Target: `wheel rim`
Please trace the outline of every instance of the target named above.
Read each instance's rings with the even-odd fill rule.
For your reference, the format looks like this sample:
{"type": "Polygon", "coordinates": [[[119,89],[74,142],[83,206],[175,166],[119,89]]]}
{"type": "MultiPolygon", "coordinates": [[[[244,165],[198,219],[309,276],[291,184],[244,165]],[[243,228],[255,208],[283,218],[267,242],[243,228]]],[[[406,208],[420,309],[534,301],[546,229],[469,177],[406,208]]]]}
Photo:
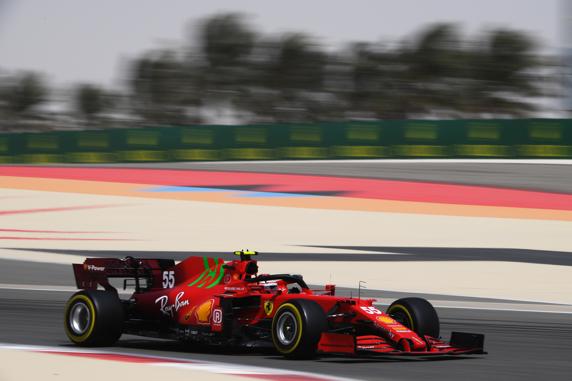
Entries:
{"type": "Polygon", "coordinates": [[[286,346],[291,345],[294,341],[298,332],[298,328],[295,316],[289,311],[285,311],[279,318],[277,324],[277,338],[281,345],[286,346]]]}
{"type": "Polygon", "coordinates": [[[70,311],[69,316],[69,323],[70,327],[74,334],[79,335],[83,335],[88,329],[90,325],[91,321],[91,315],[88,307],[84,302],[79,302],[74,304],[70,311]]]}

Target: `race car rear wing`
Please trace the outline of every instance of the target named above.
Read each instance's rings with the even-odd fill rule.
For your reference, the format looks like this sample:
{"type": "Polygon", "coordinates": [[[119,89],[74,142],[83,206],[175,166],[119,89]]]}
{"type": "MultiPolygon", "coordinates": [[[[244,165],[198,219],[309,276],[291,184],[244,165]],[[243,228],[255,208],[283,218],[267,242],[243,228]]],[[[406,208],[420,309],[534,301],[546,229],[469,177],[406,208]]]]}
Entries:
{"type": "Polygon", "coordinates": [[[128,280],[132,278],[136,293],[140,292],[143,288],[147,289],[163,288],[164,276],[165,272],[173,271],[175,264],[174,260],[168,259],[144,259],[129,257],[123,259],[113,258],[87,258],[83,264],[73,264],[73,268],[77,287],[80,289],[97,289],[99,285],[108,291],[118,291],[109,281],[110,278],[124,278],[124,289],[128,284],[128,280]],[[144,282],[145,287],[141,287],[144,282]]]}

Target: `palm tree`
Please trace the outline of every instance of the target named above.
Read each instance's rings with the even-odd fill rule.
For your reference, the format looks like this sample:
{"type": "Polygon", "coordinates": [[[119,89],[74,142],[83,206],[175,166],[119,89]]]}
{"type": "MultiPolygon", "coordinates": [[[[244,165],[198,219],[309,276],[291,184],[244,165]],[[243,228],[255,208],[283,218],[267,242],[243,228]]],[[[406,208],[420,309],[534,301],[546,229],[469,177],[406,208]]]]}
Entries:
{"type": "Polygon", "coordinates": [[[189,63],[200,72],[196,82],[201,95],[201,103],[203,107],[210,108],[222,112],[233,108],[244,91],[251,86],[252,74],[250,61],[257,37],[257,33],[251,28],[243,15],[234,13],[217,14],[203,22],[199,30],[199,36],[200,55],[202,63],[199,67],[193,62],[189,63]]]}
{"type": "Polygon", "coordinates": [[[37,106],[46,100],[48,90],[42,77],[36,73],[28,72],[16,77],[14,83],[6,88],[5,96],[8,112],[17,118],[23,117],[30,112],[37,106]]]}
{"type": "Polygon", "coordinates": [[[76,112],[90,125],[94,123],[102,113],[106,111],[111,105],[109,98],[105,91],[101,88],[97,86],[89,84],[82,84],[77,86],[74,96],[74,104],[76,112]]]}
{"type": "Polygon", "coordinates": [[[471,79],[471,85],[467,93],[471,98],[467,112],[473,115],[513,116],[522,117],[529,115],[534,109],[529,100],[540,95],[539,84],[539,69],[543,66],[535,51],[536,46],[533,40],[525,34],[514,31],[499,29],[490,33],[481,41],[473,52],[471,79]]]}
{"type": "Polygon", "coordinates": [[[244,17],[238,14],[231,13],[216,15],[206,20],[202,27],[201,34],[201,47],[210,68],[214,68],[233,67],[239,65],[250,53],[254,44],[255,34],[244,20],[244,17]]]}
{"type": "Polygon", "coordinates": [[[280,40],[269,43],[267,58],[262,65],[263,85],[275,95],[273,109],[274,118],[279,121],[291,121],[306,120],[320,117],[309,112],[313,105],[319,107],[320,99],[322,98],[326,64],[326,54],[307,36],[303,34],[286,34],[280,40]]]}
{"type": "Polygon", "coordinates": [[[408,116],[442,115],[447,115],[454,111],[458,108],[457,102],[458,96],[464,81],[465,54],[458,31],[454,25],[448,24],[436,24],[425,29],[419,36],[416,42],[411,43],[402,50],[398,58],[405,67],[400,85],[404,87],[409,107],[408,116]]]}
{"type": "Polygon", "coordinates": [[[132,66],[130,83],[132,104],[136,114],[140,115],[145,121],[152,123],[184,123],[185,119],[184,107],[189,94],[193,89],[188,80],[184,65],[171,50],[151,53],[135,61],[132,66]]]}

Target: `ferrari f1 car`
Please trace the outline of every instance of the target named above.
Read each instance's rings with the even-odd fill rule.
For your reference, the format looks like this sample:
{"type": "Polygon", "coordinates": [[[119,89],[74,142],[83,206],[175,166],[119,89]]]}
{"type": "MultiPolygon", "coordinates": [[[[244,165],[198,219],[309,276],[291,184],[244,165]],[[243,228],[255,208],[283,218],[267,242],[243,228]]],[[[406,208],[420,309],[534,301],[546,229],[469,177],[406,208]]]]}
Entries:
{"type": "Polygon", "coordinates": [[[123,333],[143,336],[176,339],[192,343],[225,346],[240,346],[253,348],[274,347],[277,352],[289,358],[310,358],[320,354],[370,355],[413,355],[420,356],[474,354],[483,354],[484,335],[453,332],[448,343],[440,338],[440,326],[436,311],[427,300],[419,298],[404,298],[393,302],[384,313],[374,306],[374,299],[336,296],[335,285],[326,285],[324,290],[312,291],[300,275],[282,274],[260,274],[253,251],[237,251],[240,258],[225,263],[222,259],[193,256],[175,265],[175,260],[123,258],[89,258],[82,264],[73,264],[78,291],[68,301],[65,308],[65,332],[71,341],[80,346],[108,346],[114,344],[123,333]],[[125,301],[120,298],[116,287],[109,281],[113,278],[123,278],[123,287],[130,286],[134,288],[133,294],[125,301]]]}

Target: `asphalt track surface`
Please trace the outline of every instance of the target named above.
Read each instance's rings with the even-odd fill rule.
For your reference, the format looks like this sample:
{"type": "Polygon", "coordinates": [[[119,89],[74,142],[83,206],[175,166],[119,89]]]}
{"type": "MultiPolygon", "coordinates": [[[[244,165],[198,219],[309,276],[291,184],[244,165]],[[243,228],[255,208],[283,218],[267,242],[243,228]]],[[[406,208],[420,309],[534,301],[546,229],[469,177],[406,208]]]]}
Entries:
{"type": "MultiPolygon", "coordinates": [[[[485,345],[488,355],[471,356],[429,360],[388,358],[362,359],[327,357],[310,361],[287,361],[274,353],[264,352],[251,352],[189,347],[175,342],[125,336],[114,347],[105,348],[115,352],[135,353],[295,370],[334,376],[371,380],[387,379],[396,380],[439,380],[446,379],[483,380],[536,380],[540,377],[547,377],[552,380],[568,380],[572,367],[572,346],[568,345],[572,337],[572,314],[441,308],[437,308],[441,319],[443,337],[447,339],[451,331],[482,333],[486,334],[485,345]]],[[[65,301],[71,295],[71,291],[54,291],[60,286],[73,287],[74,281],[70,265],[7,260],[0,260],[0,279],[7,284],[0,288],[0,343],[9,343],[69,347],[63,331],[62,315],[65,301]],[[37,286],[38,290],[13,290],[8,288],[19,283],[37,286]],[[41,291],[44,287],[53,291],[41,291]]],[[[363,296],[374,297],[380,296],[395,299],[405,296],[401,293],[376,290],[366,290],[363,296]]],[[[190,253],[167,252],[146,254],[162,257],[184,257],[190,253]]],[[[134,254],[135,253],[98,251],[84,254],[98,256],[134,254]]],[[[458,298],[445,295],[416,295],[438,300],[454,300],[458,298]]],[[[484,302],[489,299],[459,297],[458,300],[484,302]]],[[[289,254],[282,254],[281,260],[299,260],[289,254]]],[[[77,255],[77,251],[57,251],[77,255]]],[[[346,294],[351,290],[338,290],[346,294]]]]}
{"type": "MultiPolygon", "coordinates": [[[[409,261],[492,261],[526,263],[566,266],[572,266],[572,252],[502,248],[420,247],[393,247],[349,246],[332,246],[327,248],[343,249],[348,250],[348,254],[308,253],[264,253],[263,261],[325,261],[332,262],[341,261],[345,262],[362,261],[374,262],[409,261]],[[353,251],[367,251],[372,253],[351,252],[353,251]],[[392,255],[382,255],[388,253],[392,255]]],[[[190,256],[200,256],[204,255],[222,258],[226,261],[236,259],[232,253],[224,252],[212,252],[208,253],[191,251],[144,251],[84,250],[58,249],[33,249],[15,248],[14,250],[25,252],[33,252],[52,253],[93,257],[122,257],[129,256],[147,258],[157,258],[172,259],[180,261],[190,256]]]]}
{"type": "MultiPolygon", "coordinates": [[[[379,359],[360,359],[329,357],[311,361],[287,361],[272,353],[250,353],[190,348],[177,343],[124,336],[111,351],[149,354],[289,369],[335,376],[372,380],[388,379],[397,380],[537,380],[541,378],[553,380],[569,380],[572,373],[572,314],[438,308],[445,339],[452,330],[486,334],[485,345],[489,355],[430,360],[385,358],[379,359]]],[[[355,162],[315,163],[189,163],[145,164],[141,167],[242,171],[350,176],[494,186],[565,193],[572,193],[572,166],[540,164],[432,163],[401,163],[355,162]]],[[[62,311],[69,292],[31,291],[0,289],[0,342],[56,346],[69,346],[63,331],[62,311]]],[[[0,283],[59,284],[71,286],[71,267],[68,274],[64,266],[2,260],[0,264],[0,283]]],[[[364,248],[369,251],[384,251],[400,253],[399,259],[393,256],[379,256],[386,260],[476,260],[489,260],[485,251],[472,252],[470,248],[449,250],[430,248],[385,248],[364,248]]],[[[494,252],[509,261],[571,266],[570,253],[524,250],[514,249],[494,252]]],[[[373,254],[354,253],[351,260],[371,260],[373,254]]],[[[291,256],[288,260],[300,260],[291,256]]]]}
{"type": "MultiPolygon", "coordinates": [[[[229,350],[194,348],[170,341],[146,339],[125,335],[114,347],[106,348],[112,351],[164,356],[287,369],[343,377],[371,380],[387,379],[392,380],[537,380],[541,378],[552,380],[569,380],[572,369],[572,348],[569,343],[572,338],[572,320],[569,314],[550,314],[451,309],[438,309],[441,320],[443,337],[448,337],[450,331],[480,332],[486,335],[485,344],[488,355],[471,356],[429,360],[415,359],[373,358],[359,359],[353,358],[329,357],[308,361],[298,361],[286,360],[271,352],[254,352],[229,350]]],[[[63,330],[62,316],[65,300],[72,294],[64,292],[20,291],[0,290],[0,342],[36,345],[69,346],[63,330]]]]}

